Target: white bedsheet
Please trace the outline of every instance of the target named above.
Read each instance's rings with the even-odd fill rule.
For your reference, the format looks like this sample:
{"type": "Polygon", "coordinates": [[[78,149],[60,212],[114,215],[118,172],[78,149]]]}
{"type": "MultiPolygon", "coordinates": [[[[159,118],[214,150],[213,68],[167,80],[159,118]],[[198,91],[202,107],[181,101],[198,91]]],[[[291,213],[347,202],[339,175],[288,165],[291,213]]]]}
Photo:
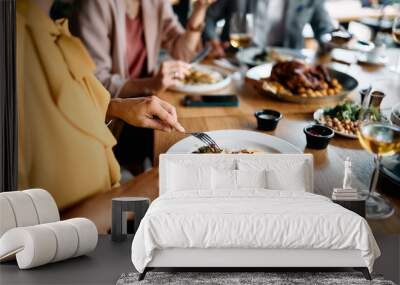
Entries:
{"type": "Polygon", "coordinates": [[[367,267],[372,271],[374,260],[380,255],[380,251],[365,219],[322,196],[304,192],[284,191],[249,190],[226,193],[221,192],[218,197],[204,195],[200,196],[195,192],[188,191],[183,194],[169,193],[163,195],[153,202],[141,223],[134,238],[132,246],[132,261],[136,269],[141,273],[152,258],[155,249],[176,248],[236,248],[337,249],[359,249],[367,267]]]}

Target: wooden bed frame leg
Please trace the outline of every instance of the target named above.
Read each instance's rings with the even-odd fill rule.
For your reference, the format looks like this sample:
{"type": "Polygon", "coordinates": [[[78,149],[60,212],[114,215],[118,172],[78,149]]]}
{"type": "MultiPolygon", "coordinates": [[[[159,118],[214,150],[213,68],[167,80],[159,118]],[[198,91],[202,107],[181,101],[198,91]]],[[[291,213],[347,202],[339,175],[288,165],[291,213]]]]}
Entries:
{"type": "Polygon", "coordinates": [[[367,280],[371,281],[372,279],[369,271],[367,267],[358,267],[353,269],[356,269],[354,270],[360,271],[362,272],[366,280],[367,280]]]}
{"type": "Polygon", "coordinates": [[[139,274],[138,281],[142,281],[145,277],[148,270],[146,267],[143,272],[139,274]]]}

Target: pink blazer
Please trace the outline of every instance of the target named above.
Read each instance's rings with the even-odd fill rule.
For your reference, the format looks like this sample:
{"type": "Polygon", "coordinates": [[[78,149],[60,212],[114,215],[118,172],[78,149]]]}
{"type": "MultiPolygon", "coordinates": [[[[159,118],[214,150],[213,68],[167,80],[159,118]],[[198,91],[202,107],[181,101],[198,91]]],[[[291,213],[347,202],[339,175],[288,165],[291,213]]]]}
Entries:
{"type": "MultiPolygon", "coordinates": [[[[77,9],[71,20],[71,27],[72,33],[81,38],[96,64],[96,69],[95,73],[97,77],[109,91],[113,97],[117,97],[122,87],[128,79],[128,69],[125,58],[126,49],[125,26],[126,5],[124,0],[79,0],[77,9]]],[[[183,42],[185,29],[180,25],[173,11],[169,0],[140,0],[143,20],[145,41],[147,52],[147,69],[150,73],[154,72],[157,66],[157,61],[159,53],[161,47],[167,49],[173,58],[188,61],[196,55],[193,52],[187,49],[183,42]]]]}

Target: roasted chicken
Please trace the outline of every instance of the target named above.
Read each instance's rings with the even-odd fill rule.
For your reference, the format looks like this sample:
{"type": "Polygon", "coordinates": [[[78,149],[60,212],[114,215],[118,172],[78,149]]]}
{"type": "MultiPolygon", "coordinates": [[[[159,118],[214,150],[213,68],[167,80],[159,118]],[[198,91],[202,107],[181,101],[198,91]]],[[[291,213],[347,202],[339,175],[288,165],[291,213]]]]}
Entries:
{"type": "Polygon", "coordinates": [[[274,87],[277,92],[290,95],[297,95],[305,97],[308,96],[314,97],[318,96],[335,95],[341,91],[342,87],[336,79],[332,79],[327,69],[321,65],[309,65],[299,61],[294,60],[290,61],[282,61],[275,64],[272,69],[271,76],[266,78],[266,82],[270,84],[269,88],[274,87]]]}

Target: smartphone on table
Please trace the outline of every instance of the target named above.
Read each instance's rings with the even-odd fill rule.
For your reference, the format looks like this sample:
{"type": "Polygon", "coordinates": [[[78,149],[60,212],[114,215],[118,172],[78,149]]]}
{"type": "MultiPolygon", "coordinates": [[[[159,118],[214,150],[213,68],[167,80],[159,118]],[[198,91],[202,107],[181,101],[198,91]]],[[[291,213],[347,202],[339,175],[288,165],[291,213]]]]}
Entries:
{"type": "Polygon", "coordinates": [[[237,95],[230,94],[228,95],[186,95],[183,100],[183,105],[187,107],[232,107],[239,106],[239,100],[237,95]]]}

